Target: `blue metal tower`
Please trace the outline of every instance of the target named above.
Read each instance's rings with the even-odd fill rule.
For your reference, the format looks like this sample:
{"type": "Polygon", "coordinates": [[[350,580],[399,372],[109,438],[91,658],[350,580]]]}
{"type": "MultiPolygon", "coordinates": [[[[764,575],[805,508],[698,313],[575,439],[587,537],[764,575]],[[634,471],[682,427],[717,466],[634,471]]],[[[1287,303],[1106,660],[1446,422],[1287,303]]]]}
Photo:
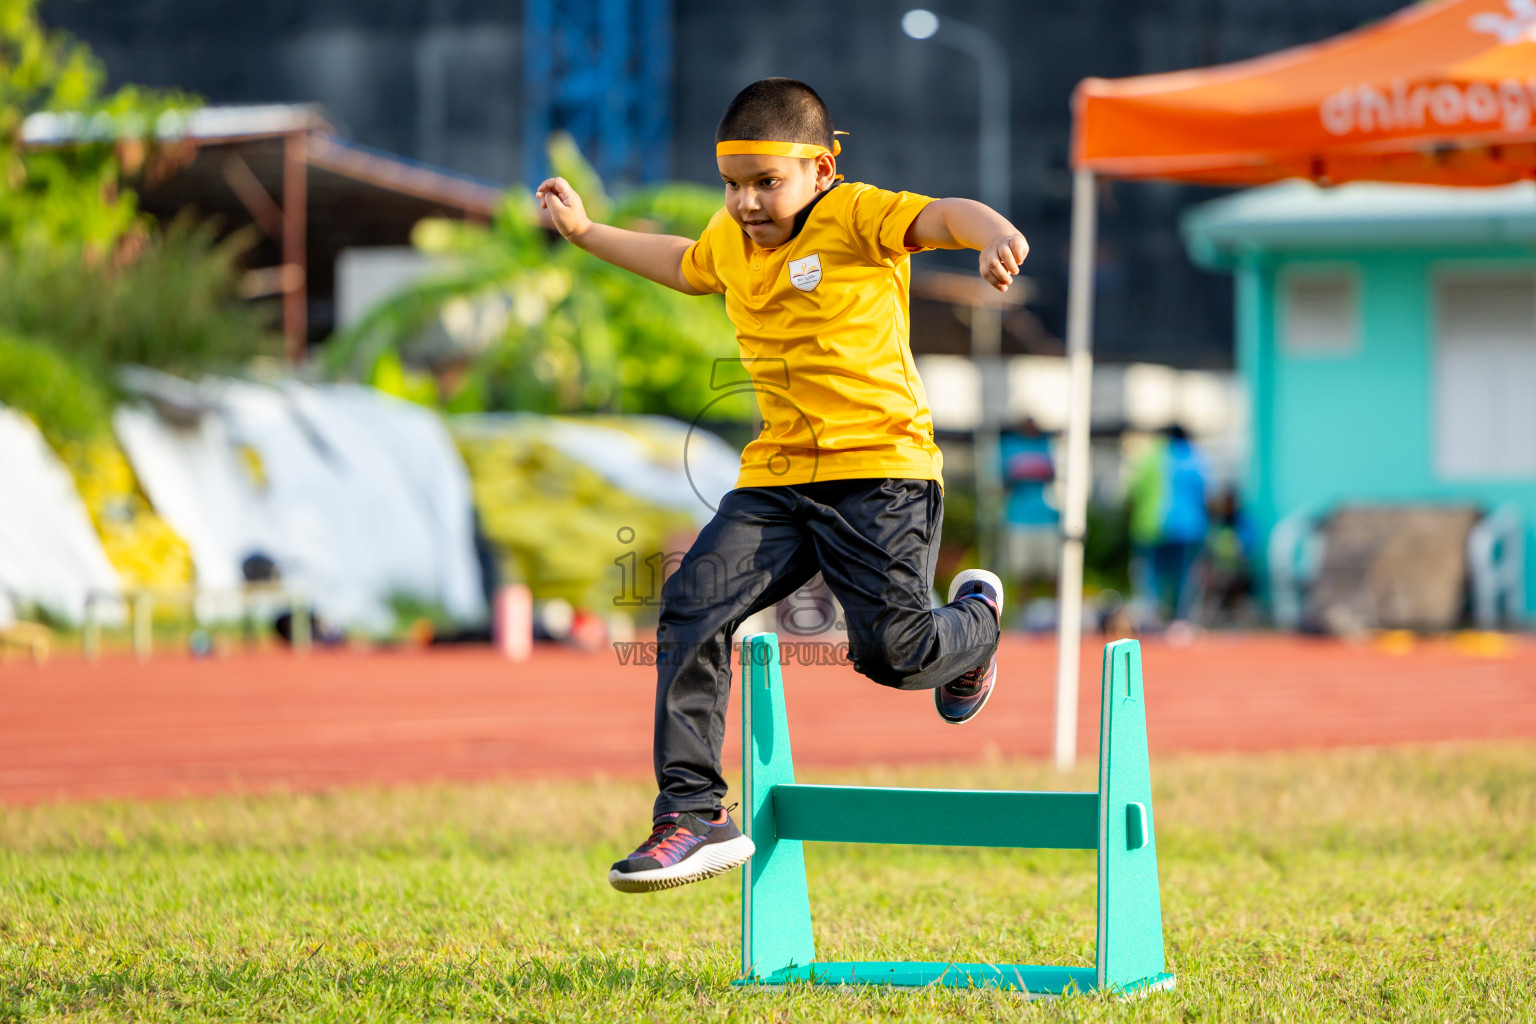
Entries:
{"type": "Polygon", "coordinates": [[[671,126],[672,0],[524,0],[524,116],[523,145],[526,180],[533,186],[547,174],[545,143],[551,131],[567,130],[608,183],[653,181],[668,176],[671,126]]]}

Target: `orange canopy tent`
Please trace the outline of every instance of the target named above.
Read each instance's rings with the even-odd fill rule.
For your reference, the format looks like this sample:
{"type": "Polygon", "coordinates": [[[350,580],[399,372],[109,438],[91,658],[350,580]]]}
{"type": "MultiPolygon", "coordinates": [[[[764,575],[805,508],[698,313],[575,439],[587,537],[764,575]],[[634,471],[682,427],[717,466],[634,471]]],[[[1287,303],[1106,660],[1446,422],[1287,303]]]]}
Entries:
{"type": "Polygon", "coordinates": [[[1332,183],[1362,179],[1453,185],[1501,185],[1536,174],[1536,0],[1446,0],[1411,7],[1381,22],[1330,40],[1227,66],[1118,80],[1086,79],[1075,95],[1074,166],[1117,177],[1154,177],[1223,185],[1254,185],[1297,176],[1332,183]]]}
{"type": "Polygon", "coordinates": [[[1075,93],[1074,192],[1068,320],[1071,399],[1067,436],[1055,746],[1057,763],[1065,768],[1074,760],[1081,615],[1082,544],[1087,498],[1095,177],[1156,178],[1214,185],[1249,186],[1302,176],[1326,185],[1361,179],[1463,186],[1501,185],[1536,176],[1536,0],[1442,0],[1415,5],[1373,25],[1326,41],[1230,65],[1117,80],[1085,79],[1075,93]]]}

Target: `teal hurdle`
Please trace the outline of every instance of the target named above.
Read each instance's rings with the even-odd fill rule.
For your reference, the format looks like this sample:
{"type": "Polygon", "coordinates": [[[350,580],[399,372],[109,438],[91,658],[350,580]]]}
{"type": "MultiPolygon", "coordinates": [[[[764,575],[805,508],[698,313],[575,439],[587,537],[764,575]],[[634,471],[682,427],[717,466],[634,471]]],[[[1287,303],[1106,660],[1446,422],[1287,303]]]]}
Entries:
{"type": "Polygon", "coordinates": [[[1139,643],[1125,639],[1107,645],[1104,652],[1098,792],[1030,792],[930,790],[803,785],[795,782],[776,633],[748,635],[742,646],[743,780],[744,824],[757,849],[743,876],[742,984],[780,985],[785,983],[992,986],[1053,995],[1109,989],[1126,993],[1171,987],[1175,980],[1165,966],[1139,643]],[[805,841],[1098,850],[1097,951],[1095,968],[1031,965],[816,961],[803,853],[805,841]]]}

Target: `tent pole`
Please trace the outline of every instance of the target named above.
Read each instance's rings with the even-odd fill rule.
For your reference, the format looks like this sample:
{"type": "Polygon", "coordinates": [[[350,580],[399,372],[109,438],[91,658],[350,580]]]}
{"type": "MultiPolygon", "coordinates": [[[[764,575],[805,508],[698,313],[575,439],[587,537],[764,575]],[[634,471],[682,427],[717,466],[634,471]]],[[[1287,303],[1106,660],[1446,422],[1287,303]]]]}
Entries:
{"type": "Polygon", "coordinates": [[[1067,348],[1069,377],[1069,402],[1066,441],[1065,497],[1062,521],[1063,544],[1059,582],[1058,655],[1055,716],[1054,761],[1060,771],[1070,770],[1076,759],[1079,679],[1082,629],[1083,549],[1091,471],[1089,439],[1092,366],[1092,326],[1096,224],[1095,174],[1080,167],[1074,175],[1069,277],[1067,348]]]}

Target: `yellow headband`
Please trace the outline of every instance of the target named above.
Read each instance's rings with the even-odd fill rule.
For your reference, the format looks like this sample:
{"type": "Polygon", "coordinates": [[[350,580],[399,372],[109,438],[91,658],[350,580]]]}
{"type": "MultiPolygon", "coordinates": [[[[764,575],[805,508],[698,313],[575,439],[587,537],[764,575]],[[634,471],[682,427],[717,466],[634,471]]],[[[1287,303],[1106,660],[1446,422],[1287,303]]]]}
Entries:
{"type": "MultiPolygon", "coordinates": [[[[771,155],[805,159],[813,159],[823,154],[837,156],[841,151],[840,143],[835,137],[830,151],[824,146],[811,144],[764,140],[741,140],[721,142],[717,143],[717,157],[737,155],[771,155]]],[[[834,132],[834,135],[848,134],[845,132],[834,132]]]]}

